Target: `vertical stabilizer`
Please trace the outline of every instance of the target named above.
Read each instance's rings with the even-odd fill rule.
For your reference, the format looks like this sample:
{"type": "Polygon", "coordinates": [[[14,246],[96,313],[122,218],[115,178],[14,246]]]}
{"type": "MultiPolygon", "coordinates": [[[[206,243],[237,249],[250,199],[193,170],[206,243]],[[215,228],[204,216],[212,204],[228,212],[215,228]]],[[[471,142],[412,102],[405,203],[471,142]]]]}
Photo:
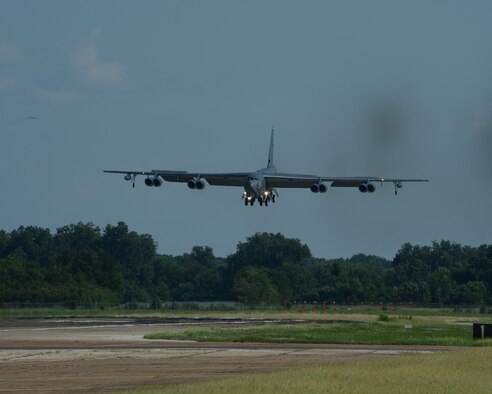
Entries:
{"type": "Polygon", "coordinates": [[[274,128],[272,125],[271,134],[271,138],[269,151],[268,162],[267,168],[269,168],[274,167],[273,160],[274,139],[274,128]]]}

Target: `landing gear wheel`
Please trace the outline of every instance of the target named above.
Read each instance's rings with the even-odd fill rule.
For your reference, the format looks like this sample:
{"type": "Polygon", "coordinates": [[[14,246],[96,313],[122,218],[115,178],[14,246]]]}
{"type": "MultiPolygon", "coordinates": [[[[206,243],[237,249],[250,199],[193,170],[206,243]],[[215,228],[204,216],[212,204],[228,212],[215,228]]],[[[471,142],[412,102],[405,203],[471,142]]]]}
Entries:
{"type": "Polygon", "coordinates": [[[244,198],[244,205],[247,206],[248,204],[248,199],[246,198],[244,198]]]}
{"type": "Polygon", "coordinates": [[[276,200],[274,193],[272,196],[272,202],[275,203],[275,198],[276,200]]]}

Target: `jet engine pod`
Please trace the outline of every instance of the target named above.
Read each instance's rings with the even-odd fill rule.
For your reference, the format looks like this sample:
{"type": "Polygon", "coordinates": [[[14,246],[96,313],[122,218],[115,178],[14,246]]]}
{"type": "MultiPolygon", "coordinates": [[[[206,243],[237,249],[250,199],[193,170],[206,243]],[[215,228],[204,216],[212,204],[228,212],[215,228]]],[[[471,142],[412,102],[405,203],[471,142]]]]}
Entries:
{"type": "Polygon", "coordinates": [[[206,184],[206,180],[203,178],[192,178],[194,179],[190,179],[187,183],[188,187],[191,189],[201,190],[205,188],[206,184]]]}
{"type": "Polygon", "coordinates": [[[124,177],[124,178],[126,181],[130,181],[132,178],[133,177],[129,174],[126,174],[124,177]]]}
{"type": "Polygon", "coordinates": [[[318,184],[315,184],[311,185],[310,189],[313,193],[317,193],[320,192],[320,185],[318,184]]]}
{"type": "Polygon", "coordinates": [[[154,183],[152,178],[147,177],[146,179],[145,177],[145,185],[150,186],[148,187],[153,186],[154,186],[154,183]]]}
{"type": "Polygon", "coordinates": [[[205,179],[201,178],[195,181],[197,191],[198,190],[203,190],[205,188],[206,184],[206,183],[205,179]]]}
{"type": "Polygon", "coordinates": [[[376,190],[376,186],[372,183],[364,183],[360,185],[359,186],[359,191],[363,193],[369,192],[367,193],[372,193],[376,190]]]}
{"type": "Polygon", "coordinates": [[[162,184],[162,180],[157,176],[155,176],[152,180],[154,186],[156,187],[160,187],[162,184]]]}
{"type": "Polygon", "coordinates": [[[320,183],[319,186],[319,191],[320,193],[324,193],[327,191],[327,187],[326,184],[322,183],[320,183]]]}

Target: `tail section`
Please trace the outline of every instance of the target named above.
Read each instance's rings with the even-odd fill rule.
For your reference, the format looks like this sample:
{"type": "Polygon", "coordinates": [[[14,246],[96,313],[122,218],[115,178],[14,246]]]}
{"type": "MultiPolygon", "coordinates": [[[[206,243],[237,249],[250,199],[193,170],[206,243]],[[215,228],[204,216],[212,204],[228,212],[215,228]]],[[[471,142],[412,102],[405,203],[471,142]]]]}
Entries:
{"type": "Polygon", "coordinates": [[[274,168],[273,159],[274,140],[274,128],[272,125],[271,134],[271,138],[269,151],[268,162],[267,168],[274,168]]]}

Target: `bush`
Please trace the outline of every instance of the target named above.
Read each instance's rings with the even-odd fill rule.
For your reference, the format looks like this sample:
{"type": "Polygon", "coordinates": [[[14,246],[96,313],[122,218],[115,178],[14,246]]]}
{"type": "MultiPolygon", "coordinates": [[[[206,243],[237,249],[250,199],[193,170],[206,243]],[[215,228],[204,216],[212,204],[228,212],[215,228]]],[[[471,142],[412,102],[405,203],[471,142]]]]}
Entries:
{"type": "Polygon", "coordinates": [[[77,304],[76,301],[68,301],[64,303],[64,307],[69,308],[67,309],[75,310],[77,308],[77,304]]]}

